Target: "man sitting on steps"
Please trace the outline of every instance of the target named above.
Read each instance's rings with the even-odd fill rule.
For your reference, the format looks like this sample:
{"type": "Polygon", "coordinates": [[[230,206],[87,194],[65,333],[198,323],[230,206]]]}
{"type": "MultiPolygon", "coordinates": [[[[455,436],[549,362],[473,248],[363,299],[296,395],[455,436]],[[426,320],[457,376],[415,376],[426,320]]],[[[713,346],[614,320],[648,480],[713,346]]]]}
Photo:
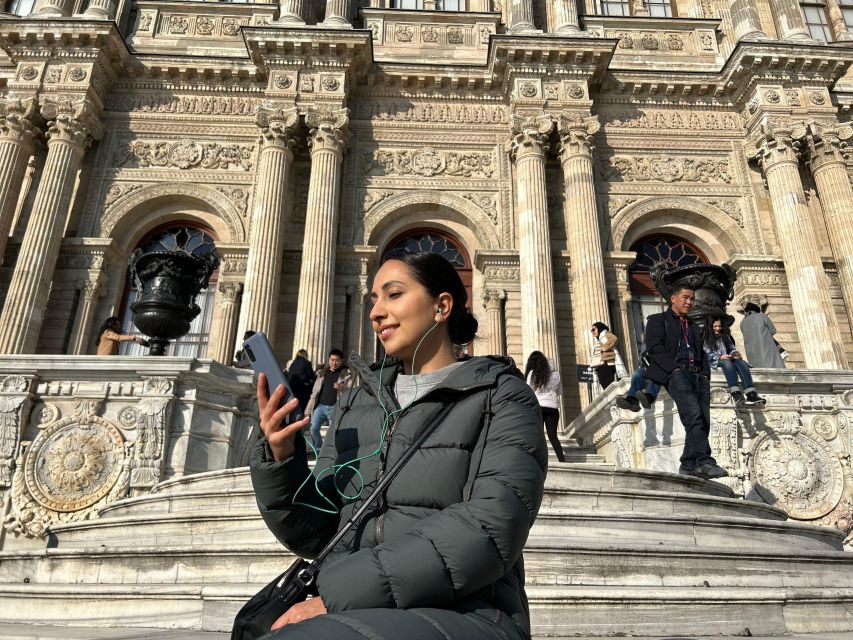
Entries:
{"type": "Polygon", "coordinates": [[[648,318],[645,335],[650,362],[645,372],[646,378],[665,387],[675,403],[682,423],[685,429],[685,440],[679,473],[707,479],[724,477],[729,474],[715,463],[709,443],[710,423],[710,370],[699,327],[687,317],[695,302],[695,290],[682,286],[676,287],[670,298],[671,308],[662,313],[652,315],[648,318]]]}

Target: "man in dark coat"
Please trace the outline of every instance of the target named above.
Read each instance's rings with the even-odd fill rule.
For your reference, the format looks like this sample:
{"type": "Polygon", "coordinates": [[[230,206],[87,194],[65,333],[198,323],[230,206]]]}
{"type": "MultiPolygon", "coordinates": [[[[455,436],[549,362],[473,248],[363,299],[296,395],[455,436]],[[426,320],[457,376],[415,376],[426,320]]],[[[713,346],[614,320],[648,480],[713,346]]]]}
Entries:
{"type": "Polygon", "coordinates": [[[297,353],[296,358],[292,361],[288,370],[289,381],[294,394],[299,402],[299,408],[300,414],[304,414],[305,409],[311,396],[311,392],[316,378],[308,352],[304,349],[300,349],[297,353]]]}
{"type": "Polygon", "coordinates": [[[645,336],[651,363],[646,369],[646,378],[665,386],[676,405],[682,423],[685,429],[685,441],[680,463],[679,473],[709,479],[727,476],[727,472],[716,464],[709,443],[710,421],[710,369],[702,344],[700,328],[686,317],[695,303],[695,291],[689,288],[676,288],[670,298],[671,308],[662,313],[651,315],[647,322],[645,336]]]}

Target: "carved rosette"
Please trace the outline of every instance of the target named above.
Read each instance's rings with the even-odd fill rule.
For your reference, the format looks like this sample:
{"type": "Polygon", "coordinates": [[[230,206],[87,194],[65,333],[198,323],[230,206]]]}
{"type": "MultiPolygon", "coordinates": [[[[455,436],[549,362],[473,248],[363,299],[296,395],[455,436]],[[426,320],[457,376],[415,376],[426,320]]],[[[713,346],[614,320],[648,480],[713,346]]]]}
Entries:
{"type": "Polygon", "coordinates": [[[750,474],[756,490],[765,501],[781,508],[793,519],[810,520],[826,516],[838,505],[844,491],[844,474],[839,460],[829,445],[823,439],[815,439],[805,433],[764,433],[754,442],[750,464],[750,474]]]}
{"type": "Polygon", "coordinates": [[[15,459],[22,432],[21,426],[30,404],[28,392],[29,381],[21,375],[6,376],[0,382],[0,488],[11,486],[15,459]]]}
{"type": "Polygon", "coordinates": [[[306,114],[305,119],[306,124],[309,128],[309,145],[312,154],[319,151],[330,151],[341,156],[344,153],[349,143],[350,134],[348,129],[349,119],[349,108],[337,109],[325,106],[314,108],[306,114]]]}
{"type": "Polygon", "coordinates": [[[507,146],[507,150],[516,162],[527,156],[532,155],[544,157],[548,150],[548,137],[554,126],[550,116],[546,115],[523,117],[514,114],[511,118],[511,127],[512,137],[507,146]]]}
{"type": "Polygon", "coordinates": [[[587,116],[582,113],[564,112],[560,115],[557,125],[557,130],[560,137],[560,152],[561,161],[565,162],[570,158],[576,155],[591,156],[594,148],[593,142],[594,136],[600,129],[600,124],[596,116],[587,116]]]}
{"type": "Polygon", "coordinates": [[[47,529],[53,524],[87,519],[94,516],[99,507],[125,496],[128,487],[129,471],[129,449],[119,428],[111,422],[97,415],[100,402],[83,400],[72,416],[44,425],[31,445],[23,447],[18,459],[12,494],[12,511],[3,524],[12,534],[35,538],[44,536],[47,529]]]}
{"type": "Polygon", "coordinates": [[[37,112],[37,101],[33,98],[22,99],[18,98],[0,99],[0,140],[8,140],[28,147],[38,134],[38,130],[32,122],[37,112]]]}
{"type": "Polygon", "coordinates": [[[297,108],[281,108],[268,104],[259,107],[256,117],[256,123],[260,129],[261,143],[261,150],[271,146],[282,148],[292,151],[296,144],[296,133],[299,123],[299,115],[297,108]]]}

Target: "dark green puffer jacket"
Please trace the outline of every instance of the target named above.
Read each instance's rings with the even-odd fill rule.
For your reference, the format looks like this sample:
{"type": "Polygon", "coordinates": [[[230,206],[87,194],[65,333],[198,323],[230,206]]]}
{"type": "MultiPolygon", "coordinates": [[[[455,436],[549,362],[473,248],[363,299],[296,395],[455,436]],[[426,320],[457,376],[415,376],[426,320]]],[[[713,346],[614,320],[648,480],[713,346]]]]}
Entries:
{"type": "MultiPolygon", "coordinates": [[[[317,586],[329,613],[366,608],[399,608],[438,607],[513,619],[522,636],[530,636],[529,614],[525,592],[522,551],[541,503],[547,466],[547,454],[538,402],[510,358],[474,357],[453,370],[443,383],[393,418],[381,454],[355,463],[366,484],[362,493],[358,475],[346,467],[339,474],[324,473],[318,486],[342,513],[328,514],[293,504],[294,493],[309,474],[304,440],[298,437],[296,454],[286,462],[274,462],[265,439],[258,443],[252,455],[251,474],[260,510],[268,527],[284,545],[302,557],[314,557],[371,492],[384,470],[390,468],[445,404],[453,403],[440,425],[397,476],[376,508],[348,535],[321,569],[317,586]],[[490,393],[493,415],[484,444],[484,412],[490,393]],[[473,482],[470,500],[462,501],[467,482],[473,482]],[[333,482],[343,494],[359,498],[342,499],[333,482]],[[480,458],[479,469],[469,463],[480,458]]],[[[380,406],[379,370],[351,357],[350,366],[361,377],[361,385],[342,394],[314,473],[376,451],[385,414],[380,406]]],[[[383,369],[381,397],[389,412],[399,408],[393,393],[399,363],[383,369]]],[[[317,495],[313,477],[298,494],[297,501],[328,509],[329,505],[317,495]]]]}

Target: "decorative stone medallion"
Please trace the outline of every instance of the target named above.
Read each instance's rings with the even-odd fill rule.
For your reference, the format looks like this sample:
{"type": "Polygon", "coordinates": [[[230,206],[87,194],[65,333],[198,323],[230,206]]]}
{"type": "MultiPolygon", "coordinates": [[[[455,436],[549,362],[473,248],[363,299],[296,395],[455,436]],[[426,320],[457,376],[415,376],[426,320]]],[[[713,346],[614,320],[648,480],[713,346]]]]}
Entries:
{"type": "Polygon", "coordinates": [[[26,81],[31,81],[38,77],[39,73],[35,67],[30,66],[28,67],[24,67],[20,73],[20,78],[26,81]]]}
{"type": "Polygon", "coordinates": [[[46,427],[36,438],[27,457],[25,471],[26,484],[30,494],[39,504],[53,511],[62,512],[78,511],[94,505],[111,491],[119,478],[125,454],[123,436],[110,422],[98,417],[92,417],[90,424],[79,424],[76,417],[69,417],[46,427]]]}
{"type": "Polygon", "coordinates": [[[812,420],[811,425],[812,430],[818,435],[825,440],[828,441],[835,439],[838,433],[838,425],[828,416],[817,416],[812,420]]]}
{"type": "Polygon", "coordinates": [[[537,93],[537,89],[535,84],[531,82],[523,82],[520,86],[519,93],[524,97],[534,97],[537,93]]]}
{"type": "Polygon", "coordinates": [[[843,469],[838,459],[828,444],[803,434],[789,435],[780,435],[773,433],[765,433],[757,439],[753,447],[750,467],[755,489],[766,502],[784,509],[791,518],[806,520],[820,518],[833,510],[841,499],[844,487],[843,469]]]}
{"type": "Polygon", "coordinates": [[[87,71],[84,69],[78,67],[70,71],[69,75],[69,79],[74,82],[82,82],[87,76],[87,71]]]}

